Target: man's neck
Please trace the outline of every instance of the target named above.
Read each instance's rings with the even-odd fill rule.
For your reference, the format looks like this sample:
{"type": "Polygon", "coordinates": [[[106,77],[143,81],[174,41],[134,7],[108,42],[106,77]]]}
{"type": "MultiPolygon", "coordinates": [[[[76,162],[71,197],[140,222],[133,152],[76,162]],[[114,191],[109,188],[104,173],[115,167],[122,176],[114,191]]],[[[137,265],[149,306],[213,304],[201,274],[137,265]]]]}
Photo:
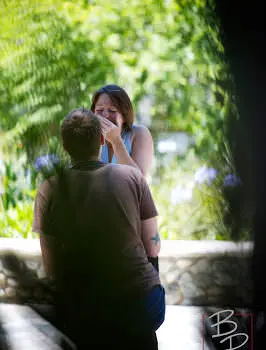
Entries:
{"type": "Polygon", "coordinates": [[[74,165],[78,163],[86,163],[95,162],[99,162],[100,160],[99,156],[92,156],[94,157],[89,157],[89,158],[85,160],[86,159],[80,160],[76,160],[72,159],[71,161],[72,165],[74,165]]]}

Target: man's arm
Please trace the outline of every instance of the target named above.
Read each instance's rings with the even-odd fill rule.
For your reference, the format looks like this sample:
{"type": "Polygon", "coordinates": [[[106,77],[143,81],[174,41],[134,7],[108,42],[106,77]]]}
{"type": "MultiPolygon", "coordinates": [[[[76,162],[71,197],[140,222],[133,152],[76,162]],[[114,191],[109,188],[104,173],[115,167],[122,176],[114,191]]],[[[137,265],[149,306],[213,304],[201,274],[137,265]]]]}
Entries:
{"type": "Polygon", "coordinates": [[[144,246],[148,257],[154,258],[158,257],[159,251],[160,253],[161,244],[160,237],[158,232],[157,219],[156,217],[152,217],[152,218],[144,220],[141,221],[141,235],[144,246]]]}
{"type": "Polygon", "coordinates": [[[141,175],[140,182],[141,197],[140,204],[141,231],[141,237],[148,259],[156,269],[159,272],[158,259],[158,255],[160,250],[161,244],[159,235],[158,230],[157,221],[157,217],[158,213],[155,205],[148,185],[144,177],[141,175]]]}
{"type": "Polygon", "coordinates": [[[54,269],[53,254],[52,252],[54,248],[54,238],[51,236],[40,234],[40,243],[42,256],[44,268],[45,272],[47,277],[55,277],[54,269]]]}
{"type": "Polygon", "coordinates": [[[47,202],[49,194],[50,186],[47,180],[40,187],[35,199],[34,206],[34,215],[33,222],[32,231],[39,234],[40,238],[40,244],[43,262],[45,272],[47,277],[53,277],[54,271],[52,259],[52,254],[54,242],[54,238],[52,236],[44,234],[44,215],[46,214],[46,210],[47,202]]]}
{"type": "Polygon", "coordinates": [[[149,262],[153,265],[155,269],[159,272],[159,268],[158,255],[160,251],[161,243],[159,233],[158,234],[157,217],[158,213],[155,205],[148,185],[143,175],[140,179],[140,188],[141,192],[140,208],[141,230],[141,237],[149,262]]]}

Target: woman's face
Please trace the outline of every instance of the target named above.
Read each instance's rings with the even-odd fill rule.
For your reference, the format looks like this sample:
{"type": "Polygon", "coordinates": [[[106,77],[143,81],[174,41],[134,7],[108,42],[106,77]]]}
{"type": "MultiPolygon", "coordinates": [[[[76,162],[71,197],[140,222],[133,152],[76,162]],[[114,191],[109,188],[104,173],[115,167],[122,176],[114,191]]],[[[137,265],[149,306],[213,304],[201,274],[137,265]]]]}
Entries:
{"type": "Polygon", "coordinates": [[[95,108],[94,113],[103,117],[109,120],[116,125],[122,125],[124,122],[123,116],[121,114],[113,104],[111,100],[107,94],[101,94],[98,99],[95,105],[95,108]]]}

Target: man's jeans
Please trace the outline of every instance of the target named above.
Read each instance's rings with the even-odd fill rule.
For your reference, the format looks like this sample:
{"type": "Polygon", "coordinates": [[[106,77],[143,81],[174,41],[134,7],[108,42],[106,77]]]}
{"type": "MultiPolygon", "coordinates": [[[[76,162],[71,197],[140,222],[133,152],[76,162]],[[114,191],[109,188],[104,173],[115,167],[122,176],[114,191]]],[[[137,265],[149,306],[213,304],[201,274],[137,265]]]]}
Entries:
{"type": "Polygon", "coordinates": [[[164,321],[165,315],[165,289],[161,286],[157,286],[144,296],[139,297],[132,295],[132,298],[121,299],[117,298],[113,303],[108,303],[108,307],[104,302],[96,305],[93,300],[87,302],[83,309],[74,314],[70,311],[68,319],[72,322],[67,322],[66,327],[61,328],[60,321],[58,322],[58,314],[53,314],[52,310],[47,314],[41,310],[36,310],[73,340],[76,344],[78,349],[87,349],[88,346],[94,346],[96,350],[108,345],[113,345],[118,350],[122,349],[126,346],[127,349],[133,349],[137,346],[139,350],[143,348],[154,350],[158,349],[156,334],[156,330],[161,326],[164,321]],[[98,338],[99,330],[102,332],[102,338],[98,338]],[[90,305],[94,305],[91,310],[90,305]]]}
{"type": "Polygon", "coordinates": [[[89,345],[95,348],[114,348],[117,350],[131,349],[146,350],[158,350],[158,345],[155,331],[161,326],[164,321],[165,315],[165,289],[161,286],[156,286],[144,297],[138,299],[134,296],[131,300],[119,300],[109,308],[104,310],[102,316],[99,313],[88,322],[91,324],[91,330],[95,329],[95,335],[102,329],[103,336],[99,343],[99,337],[95,338],[91,337],[89,341],[83,338],[79,344],[78,349],[87,349],[89,345]],[[107,318],[104,314],[108,314],[107,318]]]}
{"type": "Polygon", "coordinates": [[[165,317],[165,291],[163,287],[161,286],[156,286],[147,296],[145,302],[150,319],[150,323],[153,330],[154,331],[155,331],[161,326],[164,321],[165,317]]]}

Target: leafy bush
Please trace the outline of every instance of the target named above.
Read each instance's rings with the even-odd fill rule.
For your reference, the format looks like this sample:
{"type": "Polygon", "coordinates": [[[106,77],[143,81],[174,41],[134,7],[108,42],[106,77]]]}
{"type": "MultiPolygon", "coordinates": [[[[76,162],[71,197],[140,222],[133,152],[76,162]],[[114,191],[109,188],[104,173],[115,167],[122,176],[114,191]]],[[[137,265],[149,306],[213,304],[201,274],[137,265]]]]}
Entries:
{"type": "Polygon", "coordinates": [[[31,229],[33,218],[33,201],[18,201],[15,207],[12,207],[5,211],[5,210],[0,211],[0,237],[15,238],[36,238],[37,236],[36,234],[32,233],[31,229]]]}
{"type": "Polygon", "coordinates": [[[216,22],[213,26],[206,0],[163,1],[137,0],[133,2],[127,2],[103,0],[99,1],[67,0],[15,0],[0,2],[0,25],[3,30],[2,41],[2,54],[0,58],[0,128],[8,132],[5,136],[5,146],[19,141],[31,160],[35,157],[34,152],[47,145],[49,138],[58,136],[58,126],[63,117],[72,109],[80,106],[89,107],[91,94],[103,84],[114,82],[126,88],[136,107],[136,115],[142,124],[150,113],[150,126],[154,131],[169,130],[182,130],[195,136],[195,144],[202,157],[217,150],[223,136],[224,125],[227,118],[230,95],[227,88],[228,76],[216,22]],[[145,97],[151,97],[152,102],[150,112],[146,112],[137,108],[145,97]]]}
{"type": "MultiPolygon", "coordinates": [[[[230,174],[230,168],[221,163],[219,169],[208,167],[198,159],[192,149],[184,159],[174,158],[169,165],[164,167],[163,171],[157,179],[154,173],[153,179],[150,182],[151,188],[159,213],[158,221],[159,223],[159,231],[163,239],[181,239],[185,240],[196,239],[206,239],[231,240],[231,233],[224,221],[224,218],[230,209],[224,196],[224,191],[237,192],[240,185],[240,181],[235,174],[230,174]]],[[[248,239],[247,233],[243,232],[239,240],[244,240],[248,239]]]]}
{"type": "Polygon", "coordinates": [[[33,217],[33,201],[36,194],[35,183],[36,177],[26,165],[26,158],[22,156],[17,158],[12,154],[4,163],[2,160],[2,165],[0,179],[2,186],[0,196],[0,237],[33,238],[37,236],[31,232],[31,228],[33,217]]]}

